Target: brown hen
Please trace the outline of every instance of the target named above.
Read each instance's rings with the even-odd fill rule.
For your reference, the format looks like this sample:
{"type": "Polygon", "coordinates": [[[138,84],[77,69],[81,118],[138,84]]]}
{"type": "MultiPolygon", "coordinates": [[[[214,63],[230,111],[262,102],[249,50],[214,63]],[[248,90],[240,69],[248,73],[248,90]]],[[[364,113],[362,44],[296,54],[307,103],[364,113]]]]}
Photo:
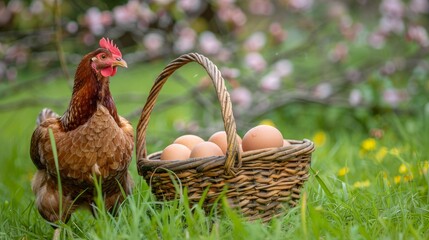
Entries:
{"type": "Polygon", "coordinates": [[[131,191],[133,183],[128,170],[131,159],[134,144],[132,127],[127,120],[118,115],[117,110],[109,89],[109,77],[114,76],[117,70],[117,66],[128,67],[118,48],[108,39],[102,38],[100,42],[100,48],[84,56],[76,70],[72,97],[68,109],[61,117],[48,109],[42,110],[37,120],[38,125],[32,136],[30,154],[32,159],[38,170],[32,181],[32,189],[36,196],[36,204],[41,216],[50,222],[62,221],[67,222],[74,211],[81,206],[92,208],[95,195],[94,179],[98,179],[101,183],[101,187],[106,209],[112,211],[125,199],[122,190],[128,195],[131,191]],[[58,166],[62,190],[62,197],[60,194],[57,177],[57,172],[48,129],[52,130],[56,144],[58,157],[58,166]],[[62,199],[61,210],[60,209],[60,199],[62,199]]]}

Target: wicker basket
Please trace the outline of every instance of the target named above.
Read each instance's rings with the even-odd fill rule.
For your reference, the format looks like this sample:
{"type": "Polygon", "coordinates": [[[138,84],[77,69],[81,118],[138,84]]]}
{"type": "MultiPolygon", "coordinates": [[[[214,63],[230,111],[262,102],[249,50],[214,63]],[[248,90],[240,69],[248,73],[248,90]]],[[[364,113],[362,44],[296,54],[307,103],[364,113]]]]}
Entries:
{"type": "Polygon", "coordinates": [[[222,193],[227,197],[229,203],[234,207],[238,207],[249,220],[258,219],[266,221],[282,213],[287,205],[295,206],[300,196],[300,189],[309,176],[308,172],[311,161],[311,154],[314,150],[314,144],[308,140],[288,140],[292,145],[284,147],[251,151],[240,153],[236,137],[236,126],[229,94],[226,89],[223,78],[215,65],[208,58],[196,53],[189,53],[181,56],[170,63],[161,73],[156,80],[150,92],[146,103],[142,111],[137,130],[137,166],[139,172],[151,186],[152,191],[159,200],[173,200],[178,194],[174,185],[174,178],[180,182],[182,187],[187,187],[190,203],[197,203],[207,191],[204,206],[208,210],[219,198],[222,193]],[[166,161],[160,160],[161,151],[147,156],[146,143],[146,132],[151,113],[158,95],[163,85],[174,71],[186,64],[194,61],[204,67],[212,80],[219,100],[228,144],[226,156],[166,161]]]}

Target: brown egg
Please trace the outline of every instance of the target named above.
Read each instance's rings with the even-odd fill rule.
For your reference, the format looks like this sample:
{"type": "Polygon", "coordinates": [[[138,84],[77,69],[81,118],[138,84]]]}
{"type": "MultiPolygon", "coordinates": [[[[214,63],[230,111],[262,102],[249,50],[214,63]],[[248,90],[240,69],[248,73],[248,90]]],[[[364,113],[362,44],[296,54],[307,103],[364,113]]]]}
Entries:
{"type": "Polygon", "coordinates": [[[270,148],[283,147],[283,137],[280,131],[274,127],[266,125],[259,125],[249,130],[244,136],[242,142],[243,151],[248,151],[260,149],[270,148]]]}
{"type": "Polygon", "coordinates": [[[201,137],[194,135],[193,135],[187,134],[189,135],[184,135],[177,138],[174,142],[175,143],[184,145],[190,149],[191,151],[195,145],[199,143],[204,142],[204,141],[201,137]]]}
{"type": "Polygon", "coordinates": [[[187,147],[181,144],[177,144],[173,143],[173,144],[168,145],[163,151],[160,157],[161,160],[184,160],[190,158],[190,156],[191,150],[187,147]]]}
{"type": "Polygon", "coordinates": [[[290,146],[291,145],[285,138],[283,141],[283,147],[290,146]]]}
{"type": "Polygon", "coordinates": [[[194,146],[193,150],[191,152],[190,157],[193,158],[198,158],[216,156],[223,156],[222,150],[214,143],[210,142],[206,141],[208,142],[202,142],[194,146]]]}
{"type": "MultiPolygon", "coordinates": [[[[227,144],[227,139],[226,132],[224,131],[220,131],[215,133],[208,139],[209,142],[213,142],[214,143],[220,147],[224,155],[226,154],[227,144]]],[[[237,134],[238,143],[240,144],[242,141],[241,137],[237,134]]]]}

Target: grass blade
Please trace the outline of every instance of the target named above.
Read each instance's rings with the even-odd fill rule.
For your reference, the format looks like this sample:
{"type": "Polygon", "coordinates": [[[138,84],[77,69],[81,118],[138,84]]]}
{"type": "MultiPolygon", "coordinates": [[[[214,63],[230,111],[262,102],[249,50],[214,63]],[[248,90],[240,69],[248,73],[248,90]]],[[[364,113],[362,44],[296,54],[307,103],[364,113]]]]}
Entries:
{"type": "Polygon", "coordinates": [[[50,141],[52,148],[53,155],[56,169],[57,181],[58,185],[59,199],[59,218],[61,222],[63,215],[62,197],[63,195],[62,193],[62,189],[61,178],[59,168],[58,156],[55,138],[53,133],[52,129],[48,128],[49,133],[50,141]]]}

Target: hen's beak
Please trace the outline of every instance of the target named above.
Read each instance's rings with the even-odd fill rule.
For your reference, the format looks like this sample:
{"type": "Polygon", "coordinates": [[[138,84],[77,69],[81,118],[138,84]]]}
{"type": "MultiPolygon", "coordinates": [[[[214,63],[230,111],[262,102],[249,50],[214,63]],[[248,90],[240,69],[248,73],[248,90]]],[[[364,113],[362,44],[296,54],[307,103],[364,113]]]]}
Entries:
{"type": "Polygon", "coordinates": [[[112,66],[118,66],[122,67],[127,68],[127,64],[126,61],[121,58],[120,59],[119,57],[114,60],[116,61],[113,61],[112,66]]]}

